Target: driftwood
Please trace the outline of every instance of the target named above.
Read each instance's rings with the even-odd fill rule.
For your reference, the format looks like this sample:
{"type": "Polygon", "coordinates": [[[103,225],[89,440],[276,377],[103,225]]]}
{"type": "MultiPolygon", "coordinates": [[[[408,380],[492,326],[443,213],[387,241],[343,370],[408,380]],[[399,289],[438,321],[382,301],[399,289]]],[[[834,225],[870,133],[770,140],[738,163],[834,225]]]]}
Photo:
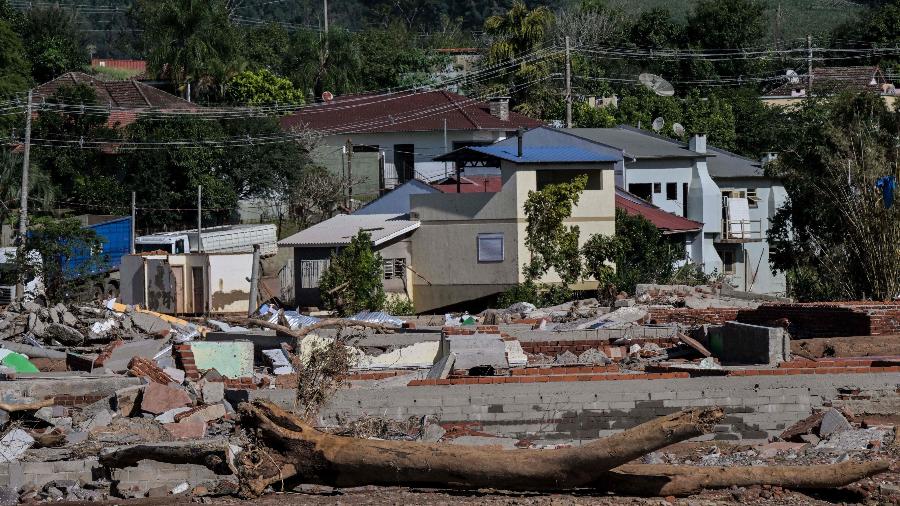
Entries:
{"type": "Polygon", "coordinates": [[[230,324],[244,326],[252,326],[254,325],[270,329],[287,336],[297,338],[302,338],[314,331],[323,328],[339,327],[343,328],[348,327],[359,327],[370,328],[382,333],[392,333],[396,331],[396,328],[381,324],[337,318],[323,320],[311,325],[295,330],[283,325],[273,323],[263,320],[253,318],[235,317],[223,318],[222,320],[230,324]]]}
{"type": "Polygon", "coordinates": [[[55,402],[55,398],[49,398],[44,400],[25,403],[12,403],[0,402],[0,409],[9,413],[24,411],[36,411],[44,407],[52,406],[55,402]]]}
{"type": "Polygon", "coordinates": [[[836,464],[801,466],[706,467],[667,465],[623,465],[605,474],[596,484],[600,489],[624,495],[651,496],[683,496],[695,494],[705,489],[728,488],[734,486],[768,485],[794,489],[824,489],[844,486],[859,480],[888,470],[891,464],[884,460],[861,463],[848,461],[836,464]]]}
{"type": "Polygon", "coordinates": [[[220,474],[228,474],[238,471],[231,467],[228,461],[228,441],[218,440],[200,441],[165,443],[149,443],[102,449],[99,458],[100,464],[112,468],[122,468],[137,465],[139,461],[146,459],[172,464],[201,464],[220,474]]]}
{"type": "Polygon", "coordinates": [[[297,416],[265,401],[258,401],[253,404],[241,404],[242,424],[258,428],[260,449],[242,454],[237,465],[245,495],[259,495],[270,485],[295,477],[305,482],[347,487],[370,485],[417,486],[470,489],[491,488],[510,490],[558,490],[589,486],[607,471],[655,450],[705,433],[725,415],[720,408],[693,409],[665,416],[581,447],[551,450],[510,450],[412,442],[357,439],[323,433],[310,426],[297,416]]]}

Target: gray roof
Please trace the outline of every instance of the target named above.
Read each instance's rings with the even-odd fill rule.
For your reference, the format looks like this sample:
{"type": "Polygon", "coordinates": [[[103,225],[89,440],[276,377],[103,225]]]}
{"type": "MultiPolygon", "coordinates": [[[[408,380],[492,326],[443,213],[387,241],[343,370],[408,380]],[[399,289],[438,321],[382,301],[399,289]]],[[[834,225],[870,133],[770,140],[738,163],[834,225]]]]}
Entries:
{"type": "Polygon", "coordinates": [[[346,215],[342,214],[331,218],[279,241],[278,245],[286,247],[336,247],[348,245],[353,237],[361,230],[371,233],[373,246],[378,246],[386,242],[416,230],[420,223],[416,221],[408,220],[408,215],[383,214],[361,215],[346,215]]]}
{"type": "Polygon", "coordinates": [[[708,151],[715,156],[710,156],[707,160],[707,165],[710,176],[714,178],[753,178],[764,177],[761,160],[753,160],[718,148],[708,147],[708,151]]]}
{"type": "Polygon", "coordinates": [[[416,179],[411,179],[375,200],[354,212],[357,215],[389,214],[396,215],[408,214],[410,211],[410,195],[440,193],[440,190],[416,179]]]}
{"type": "Polygon", "coordinates": [[[577,128],[565,130],[575,135],[600,143],[615,147],[624,151],[627,156],[640,159],[657,158],[698,158],[706,156],[690,150],[682,143],[655,134],[650,132],[625,126],[614,128],[577,128]]]}

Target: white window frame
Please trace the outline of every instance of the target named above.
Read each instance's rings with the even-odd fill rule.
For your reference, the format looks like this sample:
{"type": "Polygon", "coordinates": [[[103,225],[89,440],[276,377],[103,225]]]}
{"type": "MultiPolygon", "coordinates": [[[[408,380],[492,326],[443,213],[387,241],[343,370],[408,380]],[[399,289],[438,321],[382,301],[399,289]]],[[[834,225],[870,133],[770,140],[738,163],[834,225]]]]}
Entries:
{"type": "Polygon", "coordinates": [[[479,233],[476,238],[477,260],[478,263],[501,263],[505,261],[505,239],[503,233],[479,233]],[[499,239],[500,249],[500,253],[499,258],[494,257],[490,258],[482,254],[482,241],[495,241],[499,239]]]}
{"type": "Polygon", "coordinates": [[[382,280],[386,281],[394,279],[405,279],[406,265],[406,258],[389,258],[387,259],[383,259],[382,270],[382,280]]]}

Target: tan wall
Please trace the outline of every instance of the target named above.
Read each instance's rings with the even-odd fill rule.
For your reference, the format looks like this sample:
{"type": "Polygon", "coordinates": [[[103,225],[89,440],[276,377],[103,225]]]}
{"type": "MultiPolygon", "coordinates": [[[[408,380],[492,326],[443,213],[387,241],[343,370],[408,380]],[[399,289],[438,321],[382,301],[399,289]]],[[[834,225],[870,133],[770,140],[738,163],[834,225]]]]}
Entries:
{"type": "MultiPolygon", "coordinates": [[[[762,99],[763,103],[770,106],[792,106],[801,103],[803,99],[802,97],[795,98],[791,97],[787,98],[766,98],[762,99]]],[[[898,97],[890,95],[882,95],[882,96],[888,109],[896,112],[898,104],[898,97]]]]}

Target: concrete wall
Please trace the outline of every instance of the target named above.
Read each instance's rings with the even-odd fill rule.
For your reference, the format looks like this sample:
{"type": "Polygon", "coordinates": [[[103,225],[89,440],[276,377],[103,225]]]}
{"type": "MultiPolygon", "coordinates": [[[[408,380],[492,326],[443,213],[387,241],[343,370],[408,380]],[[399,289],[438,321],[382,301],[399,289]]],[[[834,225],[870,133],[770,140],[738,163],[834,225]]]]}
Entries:
{"type": "Polygon", "coordinates": [[[724,364],[762,364],[775,365],[790,359],[790,339],[783,328],[758,326],[733,322],[728,322],[723,327],[709,327],[706,344],[713,355],[724,364]]]}
{"type": "MultiPolygon", "coordinates": [[[[855,374],[727,377],[615,381],[593,381],[408,387],[385,381],[385,386],[342,390],[323,414],[324,422],[334,422],[337,415],[353,418],[369,415],[405,420],[410,416],[436,415],[444,422],[475,422],[478,430],[511,437],[544,440],[590,440],[609,435],[652,419],[684,408],[716,405],[725,407],[727,417],[711,437],[719,439],[764,439],[777,434],[838,396],[838,388],[858,388],[874,396],[892,395],[900,382],[895,374],[855,374]]],[[[292,397],[285,393],[283,402],[292,402],[292,397]]],[[[274,395],[259,390],[255,396],[274,395]]]]}
{"type": "Polygon", "coordinates": [[[661,183],[661,193],[652,193],[652,203],[663,210],[684,217],[684,204],[688,198],[683,191],[683,184],[691,184],[694,158],[667,158],[657,160],[643,159],[625,164],[625,179],[623,188],[627,190],[629,184],[651,183],[661,183]],[[676,183],[678,198],[674,200],[667,200],[666,183],[676,183]]]}
{"type": "MultiPolygon", "coordinates": [[[[251,275],[253,260],[253,254],[235,254],[223,255],[208,255],[209,303],[210,312],[218,313],[247,313],[249,306],[250,283],[248,279],[251,275]]],[[[190,273],[186,271],[185,276],[189,277],[190,273]]]]}
{"type": "Polygon", "coordinates": [[[39,488],[52,481],[59,480],[72,480],[82,484],[92,482],[104,476],[104,471],[97,457],[83,459],[62,461],[40,462],[22,462],[0,463],[0,487],[5,486],[17,490],[29,487],[39,488]]]}

